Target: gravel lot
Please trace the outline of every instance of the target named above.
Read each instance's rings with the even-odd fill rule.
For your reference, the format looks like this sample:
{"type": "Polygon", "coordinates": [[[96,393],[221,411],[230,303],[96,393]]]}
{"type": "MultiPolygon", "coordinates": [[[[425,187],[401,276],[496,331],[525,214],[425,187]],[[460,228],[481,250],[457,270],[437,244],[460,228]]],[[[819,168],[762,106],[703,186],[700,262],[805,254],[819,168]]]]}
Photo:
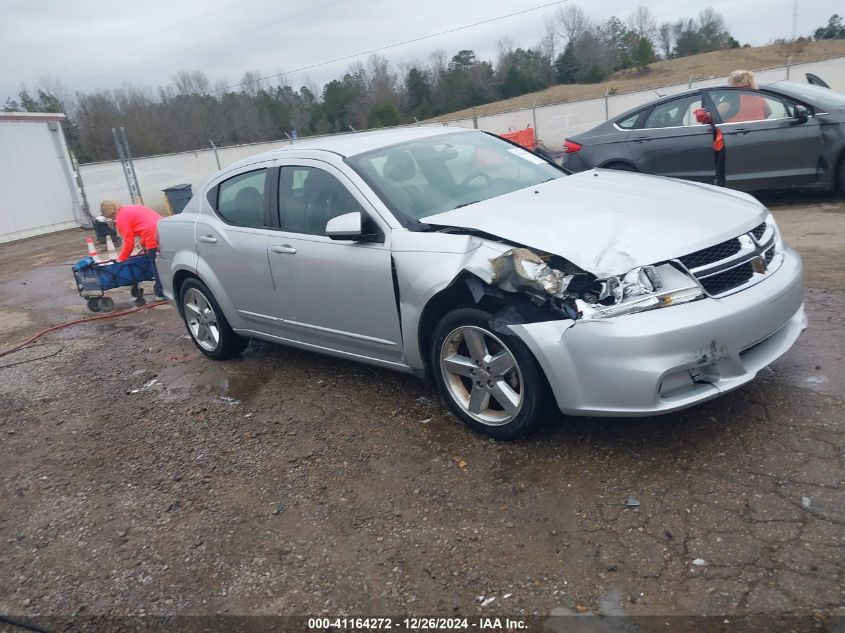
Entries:
{"type": "MultiPolygon", "coordinates": [[[[813,614],[819,619],[845,614],[845,438],[843,310],[845,306],[845,200],[829,196],[767,198],[786,237],[804,255],[808,330],[790,352],[746,387],[692,410],[646,419],[552,418],[538,434],[516,443],[498,443],[464,429],[442,406],[432,386],[409,376],[269,344],[253,344],[241,359],[216,364],[196,352],[174,310],[163,306],[120,318],[65,328],[0,362],[0,613],[16,615],[239,614],[502,614],[625,613],[639,615],[813,614]]],[[[46,326],[90,315],[74,289],[67,265],[84,255],[84,232],[72,231],[0,246],[0,351],[46,326]]],[[[118,307],[132,305],[128,292],[113,292],[118,307]]]]}

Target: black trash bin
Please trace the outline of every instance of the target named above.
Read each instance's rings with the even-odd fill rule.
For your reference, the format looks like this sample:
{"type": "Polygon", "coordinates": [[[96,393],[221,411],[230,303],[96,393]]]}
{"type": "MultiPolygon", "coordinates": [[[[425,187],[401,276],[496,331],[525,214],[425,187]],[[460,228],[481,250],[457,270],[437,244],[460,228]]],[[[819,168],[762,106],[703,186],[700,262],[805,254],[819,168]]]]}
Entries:
{"type": "Polygon", "coordinates": [[[192,188],[191,184],[178,184],[162,190],[165,194],[173,214],[180,214],[192,197],[192,188]]]}

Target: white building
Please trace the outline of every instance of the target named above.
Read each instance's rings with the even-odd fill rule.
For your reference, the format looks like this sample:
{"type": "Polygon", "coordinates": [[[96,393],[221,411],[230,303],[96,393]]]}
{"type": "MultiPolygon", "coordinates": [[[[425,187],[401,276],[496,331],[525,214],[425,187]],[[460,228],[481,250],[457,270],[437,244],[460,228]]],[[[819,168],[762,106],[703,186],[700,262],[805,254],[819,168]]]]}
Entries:
{"type": "Polygon", "coordinates": [[[69,154],[61,124],[65,118],[65,114],[23,113],[0,113],[0,243],[75,227],[91,225],[84,216],[69,154]]]}

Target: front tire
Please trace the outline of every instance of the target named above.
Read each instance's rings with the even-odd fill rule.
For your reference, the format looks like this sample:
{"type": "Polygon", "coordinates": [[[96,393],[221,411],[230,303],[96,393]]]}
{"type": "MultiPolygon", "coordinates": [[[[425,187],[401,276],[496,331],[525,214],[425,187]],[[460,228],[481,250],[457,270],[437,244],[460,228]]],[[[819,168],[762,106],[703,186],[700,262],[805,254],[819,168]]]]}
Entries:
{"type": "Polygon", "coordinates": [[[218,304],[206,285],[197,279],[190,279],[183,284],[180,293],[180,305],[182,316],[191,339],[202,353],[216,360],[224,360],[241,354],[249,344],[249,339],[237,335],[231,328],[218,304]]]}
{"type": "Polygon", "coordinates": [[[430,362],[435,383],[452,411],[463,421],[475,430],[501,440],[511,440],[527,434],[539,423],[546,396],[546,382],[541,370],[530,351],[521,340],[510,334],[494,332],[490,325],[491,315],[481,309],[465,308],[452,311],[443,317],[436,327],[430,352],[430,362]]]}

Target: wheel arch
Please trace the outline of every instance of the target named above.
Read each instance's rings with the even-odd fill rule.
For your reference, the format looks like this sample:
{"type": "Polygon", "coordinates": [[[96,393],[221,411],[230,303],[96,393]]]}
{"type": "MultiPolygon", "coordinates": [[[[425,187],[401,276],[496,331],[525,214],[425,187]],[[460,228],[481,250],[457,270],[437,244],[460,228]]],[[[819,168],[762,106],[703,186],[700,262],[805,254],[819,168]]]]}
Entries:
{"type": "Polygon", "coordinates": [[[180,299],[182,287],[186,281],[193,278],[202,281],[196,273],[190,270],[183,269],[178,271],[174,274],[173,281],[173,286],[174,300],[181,316],[182,312],[182,308],[180,299]]]}
{"type": "Polygon", "coordinates": [[[436,326],[447,313],[460,308],[477,307],[491,311],[503,306],[504,302],[491,295],[485,294],[477,300],[470,288],[470,284],[477,283],[486,284],[474,274],[464,270],[455,278],[451,284],[431,297],[424,307],[420,317],[417,335],[419,347],[424,365],[426,374],[430,372],[429,352],[436,326]]]}
{"type": "Polygon", "coordinates": [[[633,172],[641,173],[639,169],[630,161],[626,159],[618,159],[614,158],[605,161],[597,167],[599,168],[610,169],[617,169],[614,166],[618,165],[626,168],[625,170],[633,172]]]}

